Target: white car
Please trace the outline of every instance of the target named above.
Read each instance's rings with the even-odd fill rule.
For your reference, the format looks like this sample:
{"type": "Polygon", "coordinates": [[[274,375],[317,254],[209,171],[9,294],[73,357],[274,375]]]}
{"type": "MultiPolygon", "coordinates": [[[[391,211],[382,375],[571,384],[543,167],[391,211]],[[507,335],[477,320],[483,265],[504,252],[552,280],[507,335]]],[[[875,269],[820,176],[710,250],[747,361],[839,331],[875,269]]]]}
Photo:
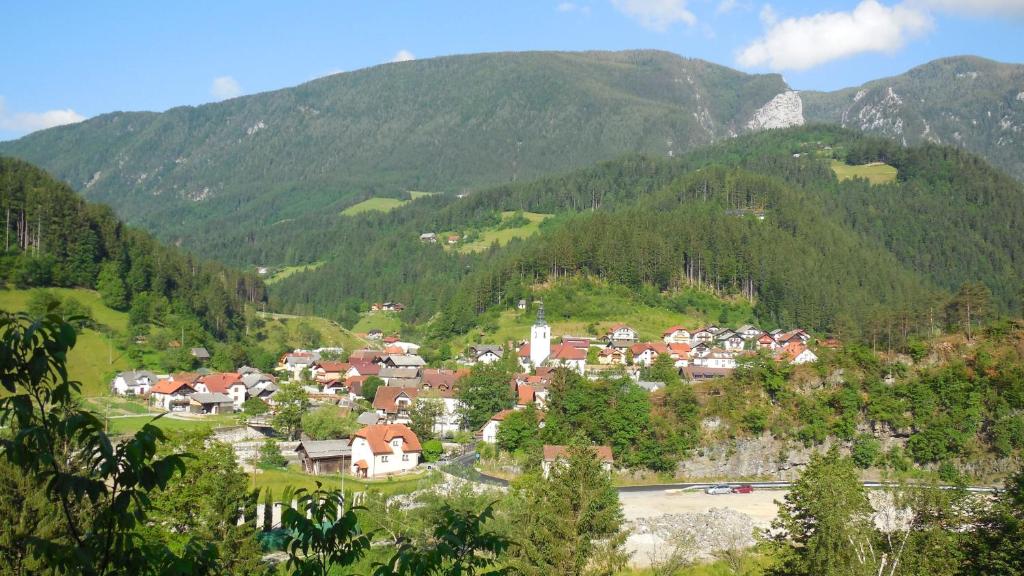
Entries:
{"type": "Polygon", "coordinates": [[[725,484],[709,486],[704,489],[705,493],[711,495],[723,494],[727,494],[732,493],[732,486],[725,484]]]}

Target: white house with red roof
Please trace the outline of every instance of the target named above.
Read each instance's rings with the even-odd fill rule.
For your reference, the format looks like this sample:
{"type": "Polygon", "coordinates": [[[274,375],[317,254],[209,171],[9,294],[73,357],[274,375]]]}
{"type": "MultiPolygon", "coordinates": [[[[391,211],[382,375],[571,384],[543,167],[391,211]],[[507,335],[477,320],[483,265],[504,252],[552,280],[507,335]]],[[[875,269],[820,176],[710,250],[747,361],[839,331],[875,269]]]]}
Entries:
{"type": "Polygon", "coordinates": [[[658,355],[663,354],[668,354],[668,348],[663,342],[647,342],[632,345],[631,349],[633,356],[634,365],[639,365],[648,367],[653,364],[658,355]]]}
{"type": "Polygon", "coordinates": [[[376,390],[372,405],[377,412],[380,419],[387,422],[406,424],[411,422],[409,411],[419,394],[420,390],[416,388],[408,388],[396,386],[379,386],[376,390]]]}
{"type": "Polygon", "coordinates": [[[816,362],[818,359],[817,355],[807,347],[804,343],[798,340],[787,343],[781,350],[781,357],[786,360],[791,364],[797,365],[816,362]]]}
{"type": "Polygon", "coordinates": [[[240,374],[232,372],[233,373],[214,373],[201,376],[194,386],[197,393],[222,394],[231,397],[235,410],[240,410],[246,399],[247,388],[240,374]]]}
{"type": "Polygon", "coordinates": [[[690,344],[691,334],[685,327],[677,325],[667,328],[663,333],[663,342],[666,344],[690,344]]]}
{"type": "Polygon", "coordinates": [[[605,336],[607,340],[611,341],[628,342],[634,342],[638,340],[637,332],[628,325],[619,323],[613,326],[609,329],[605,336]]]}
{"type": "Polygon", "coordinates": [[[185,380],[176,380],[172,378],[158,381],[150,390],[150,399],[153,405],[168,411],[183,411],[188,409],[189,403],[189,397],[197,391],[192,383],[185,380]]]}
{"type": "Polygon", "coordinates": [[[677,368],[680,368],[688,366],[690,362],[691,345],[687,343],[670,343],[668,347],[670,357],[675,361],[674,363],[677,368]]]}
{"type": "Polygon", "coordinates": [[[598,356],[598,364],[605,365],[627,365],[627,355],[624,349],[611,346],[607,346],[601,350],[598,356]]]}
{"type": "Polygon", "coordinates": [[[354,475],[366,478],[375,478],[412,471],[418,466],[422,451],[420,440],[405,424],[377,424],[364,427],[353,434],[351,441],[351,470],[354,475]]]}

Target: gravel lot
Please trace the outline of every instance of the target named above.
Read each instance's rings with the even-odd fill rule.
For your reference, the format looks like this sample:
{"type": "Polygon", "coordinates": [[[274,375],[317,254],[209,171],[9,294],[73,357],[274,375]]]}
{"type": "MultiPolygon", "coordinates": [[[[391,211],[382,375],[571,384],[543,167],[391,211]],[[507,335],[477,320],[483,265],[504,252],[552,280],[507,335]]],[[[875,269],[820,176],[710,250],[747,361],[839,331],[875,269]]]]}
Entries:
{"type": "Polygon", "coordinates": [[[683,534],[691,540],[696,549],[689,555],[698,559],[709,559],[714,551],[735,546],[742,547],[753,543],[749,537],[755,528],[766,528],[777,515],[777,507],[773,501],[782,499],[787,492],[780,490],[757,490],[749,494],[706,495],[701,491],[668,490],[664,491],[619,493],[625,516],[634,530],[626,544],[626,549],[632,553],[631,566],[643,567],[671,552],[672,547],[665,536],[672,533],[683,534]]]}

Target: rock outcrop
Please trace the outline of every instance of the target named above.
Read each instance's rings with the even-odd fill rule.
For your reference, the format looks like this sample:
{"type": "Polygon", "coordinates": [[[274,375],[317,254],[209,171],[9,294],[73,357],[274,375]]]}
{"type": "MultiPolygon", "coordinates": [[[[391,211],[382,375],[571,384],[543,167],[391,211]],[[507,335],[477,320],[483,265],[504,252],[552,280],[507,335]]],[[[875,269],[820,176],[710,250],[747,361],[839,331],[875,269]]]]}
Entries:
{"type": "Polygon", "coordinates": [[[753,130],[786,128],[792,126],[799,126],[804,124],[803,105],[799,93],[795,91],[788,91],[779,94],[755,112],[752,118],[747,124],[747,128],[753,130]]]}

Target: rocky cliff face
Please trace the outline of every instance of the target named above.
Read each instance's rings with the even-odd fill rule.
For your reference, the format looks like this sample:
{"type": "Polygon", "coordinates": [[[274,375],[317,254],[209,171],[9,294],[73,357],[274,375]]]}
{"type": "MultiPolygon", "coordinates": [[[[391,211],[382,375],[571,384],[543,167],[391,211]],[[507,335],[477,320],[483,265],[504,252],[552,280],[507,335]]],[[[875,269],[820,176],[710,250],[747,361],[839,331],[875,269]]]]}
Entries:
{"type": "Polygon", "coordinates": [[[747,124],[747,128],[752,130],[786,128],[792,126],[799,126],[804,124],[803,105],[800,95],[795,91],[787,91],[777,95],[755,112],[752,118],[747,124]]]}

